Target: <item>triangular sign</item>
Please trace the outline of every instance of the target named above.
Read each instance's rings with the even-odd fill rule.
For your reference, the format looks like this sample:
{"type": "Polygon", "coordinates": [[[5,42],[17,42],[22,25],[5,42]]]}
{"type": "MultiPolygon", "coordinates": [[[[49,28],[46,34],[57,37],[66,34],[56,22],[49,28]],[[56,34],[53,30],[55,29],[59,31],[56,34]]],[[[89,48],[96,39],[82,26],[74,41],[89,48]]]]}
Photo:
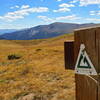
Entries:
{"type": "Polygon", "coordinates": [[[87,53],[85,49],[85,45],[83,44],[81,44],[79,53],[77,61],[75,67],[75,73],[80,74],[93,75],[97,75],[97,73],[90,59],[89,60],[89,55],[88,57],[87,53]]]}

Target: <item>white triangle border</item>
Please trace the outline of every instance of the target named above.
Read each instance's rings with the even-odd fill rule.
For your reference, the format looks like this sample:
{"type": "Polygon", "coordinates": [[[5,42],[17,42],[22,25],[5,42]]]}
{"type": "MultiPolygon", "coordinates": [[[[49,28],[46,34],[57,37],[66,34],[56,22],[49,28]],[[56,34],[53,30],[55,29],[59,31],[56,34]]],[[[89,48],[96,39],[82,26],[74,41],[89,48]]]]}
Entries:
{"type": "Polygon", "coordinates": [[[77,68],[80,57],[81,54],[83,49],[85,49],[85,45],[83,44],[80,45],[80,50],[78,56],[75,67],[75,73],[78,74],[92,75],[97,75],[97,73],[94,67],[94,66],[91,61],[86,51],[85,50],[84,55],[86,55],[86,57],[91,67],[92,68],[77,68]]]}

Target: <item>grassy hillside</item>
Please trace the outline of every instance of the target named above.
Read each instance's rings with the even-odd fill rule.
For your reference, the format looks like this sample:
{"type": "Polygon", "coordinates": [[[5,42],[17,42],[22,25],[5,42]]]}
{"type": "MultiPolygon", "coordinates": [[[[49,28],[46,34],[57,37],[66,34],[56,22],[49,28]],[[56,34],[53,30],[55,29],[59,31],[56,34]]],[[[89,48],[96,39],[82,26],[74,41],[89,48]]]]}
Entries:
{"type": "Polygon", "coordinates": [[[67,72],[64,68],[64,46],[63,48],[64,41],[73,40],[73,34],[67,34],[69,35],[65,35],[58,37],[50,39],[38,40],[20,41],[10,40],[0,40],[0,100],[75,100],[74,97],[75,99],[74,91],[75,93],[74,78],[74,72],[70,70],[67,70],[67,72]],[[21,57],[20,59],[12,60],[8,60],[8,56],[11,55],[11,54],[20,56],[21,57]]]}

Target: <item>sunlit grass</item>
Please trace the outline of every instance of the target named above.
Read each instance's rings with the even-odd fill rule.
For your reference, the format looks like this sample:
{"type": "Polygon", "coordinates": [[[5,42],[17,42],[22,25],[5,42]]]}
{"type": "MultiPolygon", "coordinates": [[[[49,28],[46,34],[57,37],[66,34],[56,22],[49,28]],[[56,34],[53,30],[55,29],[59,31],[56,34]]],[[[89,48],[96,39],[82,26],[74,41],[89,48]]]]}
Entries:
{"type": "Polygon", "coordinates": [[[30,94],[34,94],[34,99],[32,100],[41,100],[41,98],[45,98],[42,100],[74,100],[74,90],[74,72],[70,70],[67,70],[67,72],[64,68],[64,46],[63,48],[64,41],[69,40],[73,40],[73,34],[66,35],[55,38],[50,39],[38,40],[20,41],[16,41],[0,40],[0,85],[0,100],[17,100],[21,98],[30,94]],[[21,58],[19,59],[11,60],[7,59],[8,55],[10,55],[13,54],[21,55],[21,58]]]}

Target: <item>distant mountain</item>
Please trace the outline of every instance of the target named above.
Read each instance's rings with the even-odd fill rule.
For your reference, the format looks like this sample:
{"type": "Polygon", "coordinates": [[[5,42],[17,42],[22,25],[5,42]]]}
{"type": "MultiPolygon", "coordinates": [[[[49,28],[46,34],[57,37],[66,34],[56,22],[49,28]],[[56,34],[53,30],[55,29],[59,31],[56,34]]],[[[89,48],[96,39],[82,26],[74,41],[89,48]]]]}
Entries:
{"type": "Polygon", "coordinates": [[[15,29],[0,29],[0,34],[8,33],[13,32],[18,30],[15,29]]]}
{"type": "Polygon", "coordinates": [[[25,40],[38,39],[42,39],[49,38],[61,35],[63,34],[72,33],[74,29],[82,28],[85,27],[89,27],[98,25],[100,24],[87,23],[89,24],[79,24],[69,23],[65,23],[55,22],[57,23],[53,23],[48,25],[41,25],[34,27],[26,29],[21,30],[7,34],[4,34],[0,36],[0,39],[15,40],[25,40]]]}

